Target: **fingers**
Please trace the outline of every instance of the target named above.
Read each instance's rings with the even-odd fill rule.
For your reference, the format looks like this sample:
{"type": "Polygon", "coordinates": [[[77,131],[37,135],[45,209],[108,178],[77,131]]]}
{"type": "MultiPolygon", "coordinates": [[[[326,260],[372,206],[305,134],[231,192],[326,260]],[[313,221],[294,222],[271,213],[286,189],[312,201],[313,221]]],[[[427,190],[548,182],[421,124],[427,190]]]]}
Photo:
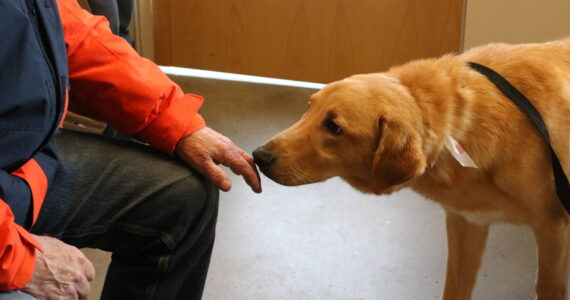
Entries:
{"type": "Polygon", "coordinates": [[[83,298],[88,296],[91,291],[91,286],[89,282],[85,276],[79,276],[80,280],[77,282],[76,283],[76,294],[78,298],[83,298]]]}
{"type": "Polygon", "coordinates": [[[248,168],[244,166],[245,170],[243,174],[242,174],[247,184],[251,187],[254,192],[258,193],[262,192],[261,182],[259,173],[255,164],[253,158],[240,149],[240,155],[245,161],[248,164],[248,168]]]}
{"type": "Polygon", "coordinates": [[[223,152],[223,156],[220,160],[220,163],[227,167],[231,169],[234,174],[242,176],[246,182],[252,189],[254,192],[259,193],[261,192],[260,178],[252,158],[248,156],[245,152],[236,146],[232,143],[227,150],[223,152]]]}
{"type": "Polygon", "coordinates": [[[227,192],[232,188],[232,184],[227,174],[218,166],[210,159],[205,161],[201,164],[194,166],[216,186],[222,191],[227,192]]]}
{"type": "Polygon", "coordinates": [[[96,274],[95,268],[91,261],[80,251],[82,255],[79,259],[79,262],[82,267],[83,270],[87,280],[92,282],[95,278],[96,274]]]}
{"type": "Polygon", "coordinates": [[[228,138],[207,127],[199,130],[179,141],[176,147],[175,152],[194,168],[198,170],[223,191],[229,191],[232,185],[228,175],[216,164],[219,163],[230,168],[235,174],[243,176],[247,184],[251,187],[254,192],[261,193],[261,188],[260,177],[252,158],[239,148],[228,138]]]}
{"type": "MultiPolygon", "coordinates": [[[[227,151],[223,153],[221,158],[216,160],[221,164],[231,169],[234,174],[243,176],[247,184],[251,187],[254,192],[259,193],[261,192],[260,178],[252,159],[240,150],[241,154],[236,151],[227,151]]],[[[232,184],[228,176],[213,160],[209,160],[195,166],[195,167],[215,185],[224,192],[231,190],[232,184]]]]}
{"type": "MultiPolygon", "coordinates": [[[[236,146],[234,144],[232,148],[222,152],[217,160],[221,164],[231,169],[234,174],[242,176],[246,182],[252,189],[255,193],[261,193],[261,186],[259,174],[252,158],[236,146]]],[[[232,184],[227,174],[212,161],[210,161],[202,165],[203,169],[202,172],[207,177],[217,186],[223,191],[228,192],[231,188],[232,184]]]]}
{"type": "Polygon", "coordinates": [[[95,270],[93,265],[87,258],[84,253],[75,247],[64,243],[57,239],[45,236],[40,236],[34,235],[34,237],[43,250],[36,255],[36,266],[32,277],[22,290],[23,290],[41,299],[76,299],[85,297],[90,293],[91,289],[89,281],[93,280],[95,276],[95,270]]]}
{"type": "Polygon", "coordinates": [[[91,286],[89,282],[95,278],[95,269],[93,265],[85,255],[84,253],[77,248],[70,245],[65,245],[69,250],[70,259],[69,266],[71,266],[73,270],[70,275],[70,280],[73,284],[68,287],[72,290],[68,293],[74,297],[81,298],[88,296],[91,291],[91,286]]]}

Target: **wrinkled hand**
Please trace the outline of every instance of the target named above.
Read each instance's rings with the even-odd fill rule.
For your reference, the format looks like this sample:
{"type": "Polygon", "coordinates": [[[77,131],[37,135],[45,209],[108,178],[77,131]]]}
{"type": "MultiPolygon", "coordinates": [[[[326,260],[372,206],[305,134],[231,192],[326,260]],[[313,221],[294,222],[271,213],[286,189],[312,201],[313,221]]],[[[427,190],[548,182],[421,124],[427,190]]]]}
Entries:
{"type": "Polygon", "coordinates": [[[234,144],[230,139],[207,127],[205,127],[195,132],[179,141],[175,149],[175,153],[179,155],[186,163],[203,174],[219,188],[224,191],[229,191],[232,185],[228,175],[217,165],[221,164],[228,167],[237,175],[243,176],[247,184],[257,193],[261,193],[261,186],[259,174],[252,158],[234,144]]]}
{"type": "Polygon", "coordinates": [[[31,279],[22,290],[40,299],[55,300],[66,300],[70,299],[75,300],[88,295],[91,289],[90,283],[95,277],[95,270],[93,265],[80,250],[57,239],[49,237],[33,235],[44,252],[37,251],[35,270],[31,279]]]}

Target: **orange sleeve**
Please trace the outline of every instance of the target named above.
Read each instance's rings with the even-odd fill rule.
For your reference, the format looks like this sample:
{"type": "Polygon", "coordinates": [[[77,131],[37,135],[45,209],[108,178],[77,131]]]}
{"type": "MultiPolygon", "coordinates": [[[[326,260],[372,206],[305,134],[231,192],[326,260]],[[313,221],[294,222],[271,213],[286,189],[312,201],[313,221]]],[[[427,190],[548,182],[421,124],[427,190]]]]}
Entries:
{"type": "Polygon", "coordinates": [[[172,155],[172,153],[177,142],[183,137],[205,126],[205,122],[198,112],[203,100],[200,96],[185,93],[174,83],[152,62],[139,56],[129,44],[121,38],[112,34],[105,18],[91,15],[80,7],[75,0],[57,0],[63,25],[68,57],[70,85],[70,110],[107,122],[124,134],[130,136],[134,136],[172,155]]]}
{"type": "Polygon", "coordinates": [[[34,224],[37,219],[39,215],[40,210],[48,190],[48,181],[45,173],[42,168],[35,159],[31,159],[23,165],[18,169],[11,174],[21,178],[27,183],[30,189],[32,196],[33,206],[32,213],[32,224],[34,224]]]}
{"type": "MultiPolygon", "coordinates": [[[[2,198],[0,200],[0,291],[8,291],[23,288],[31,278],[35,269],[36,249],[41,249],[31,234],[25,229],[16,223],[14,215],[9,205],[2,198]]],[[[31,159],[18,169],[11,173],[11,175],[20,177],[27,183],[30,189],[33,201],[33,223],[36,220],[41,206],[46,195],[48,182],[46,175],[41,166],[36,159],[31,159]]],[[[39,154],[35,157],[40,157],[39,154]]]]}
{"type": "Polygon", "coordinates": [[[35,250],[40,248],[30,233],[15,223],[13,215],[8,205],[0,199],[0,231],[3,236],[0,240],[0,291],[9,291],[23,288],[32,277],[35,267],[35,258],[36,254],[35,250]]]}

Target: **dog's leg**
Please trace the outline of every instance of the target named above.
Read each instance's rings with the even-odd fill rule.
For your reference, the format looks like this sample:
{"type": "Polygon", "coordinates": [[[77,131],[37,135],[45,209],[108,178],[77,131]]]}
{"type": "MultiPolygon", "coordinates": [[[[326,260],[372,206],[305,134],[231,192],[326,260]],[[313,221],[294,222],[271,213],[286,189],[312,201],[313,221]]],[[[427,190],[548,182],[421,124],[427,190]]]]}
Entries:
{"type": "Polygon", "coordinates": [[[533,228],[537,244],[538,256],[538,276],[536,286],[537,300],[560,300],[564,299],[568,262],[569,225],[567,221],[553,218],[540,223],[533,228]]]}
{"type": "Polygon", "coordinates": [[[489,226],[476,224],[470,222],[460,215],[454,212],[446,211],[446,219],[448,243],[448,256],[445,286],[443,300],[467,300],[471,299],[471,295],[477,278],[477,274],[481,263],[487,240],[489,226]]]}

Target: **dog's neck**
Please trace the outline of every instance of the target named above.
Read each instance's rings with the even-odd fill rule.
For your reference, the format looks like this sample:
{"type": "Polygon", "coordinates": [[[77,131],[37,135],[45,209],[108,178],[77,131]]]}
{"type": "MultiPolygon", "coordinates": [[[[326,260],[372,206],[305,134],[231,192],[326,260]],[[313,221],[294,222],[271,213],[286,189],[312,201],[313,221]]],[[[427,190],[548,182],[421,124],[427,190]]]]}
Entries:
{"type": "Polygon", "coordinates": [[[470,77],[466,76],[463,68],[469,68],[455,57],[447,56],[440,59],[420,60],[393,69],[388,72],[398,78],[414,98],[419,109],[422,113],[418,115],[422,118],[423,141],[422,146],[429,166],[433,166],[444,149],[445,140],[450,136],[458,139],[462,139],[472,123],[470,113],[474,98],[473,91],[469,89],[470,77]]]}
{"type": "MultiPolygon", "coordinates": [[[[470,88],[474,79],[466,64],[455,56],[447,56],[440,59],[420,60],[390,70],[389,74],[399,79],[414,98],[416,104],[420,110],[422,139],[422,149],[426,158],[427,166],[425,175],[429,177],[438,176],[445,173],[438,169],[446,164],[450,164],[451,157],[444,146],[446,141],[450,136],[461,142],[466,149],[470,146],[469,137],[472,132],[477,121],[472,113],[476,104],[475,100],[477,96],[475,91],[470,88]]],[[[453,178],[435,178],[447,181],[453,178]]],[[[413,185],[416,179],[409,183],[413,185]]]]}

